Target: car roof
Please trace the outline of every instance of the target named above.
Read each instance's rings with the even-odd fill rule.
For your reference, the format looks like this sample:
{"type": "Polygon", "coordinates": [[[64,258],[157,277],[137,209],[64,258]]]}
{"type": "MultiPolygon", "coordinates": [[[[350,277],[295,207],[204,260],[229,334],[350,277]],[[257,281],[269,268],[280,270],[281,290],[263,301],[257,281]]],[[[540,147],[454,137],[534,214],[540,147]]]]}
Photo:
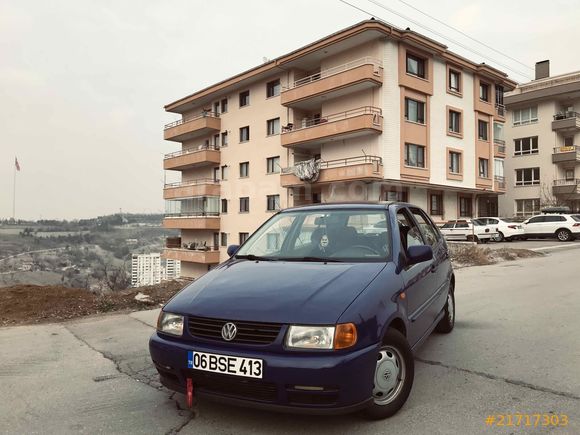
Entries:
{"type": "Polygon", "coordinates": [[[295,211],[312,211],[350,209],[367,209],[374,210],[380,209],[384,210],[390,207],[399,206],[416,207],[421,208],[417,206],[409,203],[396,201],[379,201],[369,202],[361,201],[359,202],[340,202],[326,203],[310,204],[292,207],[282,210],[281,213],[295,211]]]}

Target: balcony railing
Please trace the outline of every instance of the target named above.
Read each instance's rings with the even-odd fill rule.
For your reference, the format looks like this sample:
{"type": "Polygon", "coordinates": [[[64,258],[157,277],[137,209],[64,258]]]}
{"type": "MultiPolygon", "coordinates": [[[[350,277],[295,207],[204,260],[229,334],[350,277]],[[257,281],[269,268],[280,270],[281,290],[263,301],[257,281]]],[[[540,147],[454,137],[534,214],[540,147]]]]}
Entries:
{"type": "MultiPolygon", "coordinates": [[[[357,165],[370,163],[374,164],[377,171],[378,171],[380,165],[382,165],[382,158],[377,156],[370,156],[367,155],[363,156],[349,157],[347,158],[330,160],[326,161],[320,161],[320,169],[324,169],[357,165]]],[[[290,167],[282,168],[281,172],[284,174],[293,173],[294,166],[290,167]]],[[[296,162],[297,165],[301,162],[296,162]]]]}
{"type": "Polygon", "coordinates": [[[165,217],[170,217],[168,218],[177,217],[190,217],[194,218],[213,217],[219,217],[220,213],[218,212],[202,211],[186,211],[182,212],[179,212],[165,213],[165,217]]]}
{"type": "Polygon", "coordinates": [[[559,120],[574,118],[580,118],[580,113],[573,111],[566,111],[562,112],[559,112],[554,115],[553,116],[554,121],[559,120]]]}
{"type": "Polygon", "coordinates": [[[573,145],[569,146],[553,147],[553,153],[556,154],[567,153],[576,152],[576,153],[580,152],[580,146],[573,145]]]}
{"type": "Polygon", "coordinates": [[[382,109],[370,106],[366,106],[346,111],[323,116],[319,118],[312,118],[304,120],[300,126],[294,126],[294,124],[290,124],[282,129],[282,134],[300,130],[316,126],[323,124],[347,119],[363,115],[373,115],[373,124],[377,126],[381,126],[381,122],[380,118],[382,114],[382,109]]]}
{"type": "Polygon", "coordinates": [[[370,64],[374,65],[377,71],[382,65],[381,61],[377,59],[370,57],[365,57],[360,59],[331,68],[327,69],[303,78],[297,80],[288,88],[290,89],[314,82],[333,75],[358,67],[362,65],[370,64]]]}
{"type": "Polygon", "coordinates": [[[169,153],[164,155],[164,160],[189,154],[209,150],[215,150],[219,151],[221,147],[211,144],[202,144],[197,146],[185,148],[181,150],[175,152],[169,153]]]}
{"type": "Polygon", "coordinates": [[[201,113],[194,116],[190,118],[185,119],[181,119],[167,124],[164,126],[164,130],[194,121],[203,118],[211,117],[215,118],[219,118],[219,113],[210,111],[202,111],[201,113]]]}
{"type": "Polygon", "coordinates": [[[188,186],[192,186],[208,184],[214,184],[218,185],[220,181],[212,178],[203,178],[199,179],[169,183],[165,183],[165,188],[184,187],[188,186]]]}
{"type": "Polygon", "coordinates": [[[556,186],[569,186],[580,185],[580,179],[557,179],[553,181],[553,185],[556,186]]]}
{"type": "Polygon", "coordinates": [[[497,116],[505,117],[505,105],[497,103],[495,104],[496,112],[499,115],[497,116]]]}
{"type": "Polygon", "coordinates": [[[498,189],[505,190],[506,188],[505,176],[494,176],[494,180],[498,189]]]}

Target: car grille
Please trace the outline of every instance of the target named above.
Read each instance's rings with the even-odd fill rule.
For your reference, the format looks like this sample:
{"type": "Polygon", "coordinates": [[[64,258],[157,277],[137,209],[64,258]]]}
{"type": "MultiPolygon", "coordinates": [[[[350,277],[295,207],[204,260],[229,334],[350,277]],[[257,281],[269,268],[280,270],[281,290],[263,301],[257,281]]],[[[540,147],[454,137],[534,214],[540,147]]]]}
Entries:
{"type": "Polygon", "coordinates": [[[213,373],[203,372],[196,370],[189,370],[186,375],[191,377],[194,387],[207,392],[232,397],[267,402],[277,402],[277,386],[273,383],[227,375],[213,373]]]}
{"type": "MultiPolygon", "coordinates": [[[[231,321],[236,325],[237,331],[235,338],[229,342],[235,343],[258,344],[264,345],[272,343],[277,337],[282,326],[281,324],[265,323],[238,321],[231,321]]],[[[222,327],[230,321],[227,320],[213,319],[197,317],[188,317],[188,326],[189,332],[192,336],[207,339],[224,341],[221,334],[222,327]]]]}

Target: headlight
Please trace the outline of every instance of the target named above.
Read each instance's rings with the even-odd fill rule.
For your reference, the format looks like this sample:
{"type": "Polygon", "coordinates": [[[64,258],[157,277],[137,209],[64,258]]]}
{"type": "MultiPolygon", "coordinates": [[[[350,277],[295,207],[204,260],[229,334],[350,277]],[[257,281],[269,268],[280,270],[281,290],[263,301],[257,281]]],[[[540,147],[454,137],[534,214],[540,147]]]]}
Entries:
{"type": "Polygon", "coordinates": [[[335,328],[334,326],[293,326],[295,325],[289,327],[286,339],[286,346],[290,348],[317,349],[332,349],[333,345],[335,328]]]}
{"type": "Polygon", "coordinates": [[[158,320],[157,327],[158,331],[168,334],[179,336],[183,335],[183,326],[184,320],[183,316],[167,312],[161,311],[158,320]]]}

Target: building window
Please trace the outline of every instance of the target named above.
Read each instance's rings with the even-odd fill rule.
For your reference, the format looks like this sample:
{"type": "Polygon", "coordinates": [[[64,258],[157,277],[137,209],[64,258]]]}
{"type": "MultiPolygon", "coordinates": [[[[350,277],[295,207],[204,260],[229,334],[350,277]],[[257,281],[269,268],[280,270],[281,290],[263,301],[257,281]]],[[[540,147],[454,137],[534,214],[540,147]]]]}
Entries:
{"type": "Polygon", "coordinates": [[[462,153],[451,151],[449,153],[449,169],[450,173],[456,174],[460,174],[461,172],[461,154],[462,153]]]}
{"type": "Polygon", "coordinates": [[[225,98],[221,100],[221,113],[227,113],[228,109],[228,100],[229,99],[225,98]]]}
{"type": "Polygon", "coordinates": [[[215,149],[219,148],[220,144],[220,136],[221,135],[217,134],[213,136],[213,145],[215,149]]]}
{"type": "Polygon", "coordinates": [[[565,178],[568,182],[569,181],[575,180],[575,170],[573,169],[566,169],[565,172],[565,178]]]}
{"type": "Polygon", "coordinates": [[[267,158],[267,172],[268,174],[279,173],[280,171],[280,166],[279,162],[280,162],[280,156],[277,156],[273,157],[267,158]]]}
{"type": "Polygon", "coordinates": [[[425,147],[420,145],[405,143],[405,165],[407,166],[423,168],[425,167],[425,147]]]}
{"type": "Polygon", "coordinates": [[[501,123],[494,122],[494,142],[501,143],[499,144],[503,144],[505,143],[504,138],[504,125],[505,124],[501,123]]]}
{"type": "Polygon", "coordinates": [[[482,178],[489,178],[489,160],[484,158],[480,158],[478,159],[479,165],[478,163],[479,173],[479,177],[482,178]]]}
{"type": "Polygon", "coordinates": [[[239,95],[239,106],[242,107],[248,106],[250,103],[250,92],[248,89],[247,91],[241,92],[239,95]]]}
{"type": "Polygon", "coordinates": [[[240,200],[240,207],[239,209],[240,213],[244,213],[249,212],[249,197],[240,197],[239,202],[240,200]]]}
{"type": "Polygon", "coordinates": [[[408,121],[424,124],[425,122],[425,103],[409,98],[405,98],[405,119],[408,121]]]}
{"type": "Polygon", "coordinates": [[[228,133],[226,132],[222,132],[221,135],[221,147],[227,147],[228,143],[228,133]]]}
{"type": "Polygon", "coordinates": [[[461,73],[457,71],[453,70],[449,70],[449,80],[448,85],[450,90],[454,92],[459,93],[461,92],[461,73]]]}
{"type": "Polygon", "coordinates": [[[239,235],[239,243],[241,246],[244,242],[245,243],[249,236],[249,233],[245,232],[240,232],[239,235]]]}
{"type": "Polygon", "coordinates": [[[538,136],[533,137],[519,138],[514,140],[515,147],[514,154],[516,156],[534,154],[538,154],[539,151],[538,146],[538,136]]]}
{"type": "Polygon", "coordinates": [[[459,211],[460,217],[471,217],[472,215],[472,199],[469,197],[460,197],[459,200],[459,211]]]}
{"type": "Polygon", "coordinates": [[[213,106],[214,108],[214,114],[218,115],[220,112],[220,105],[219,101],[217,102],[215,102],[213,106]]]}
{"type": "Polygon", "coordinates": [[[535,168],[530,168],[516,169],[516,186],[540,185],[540,167],[535,168]]]}
{"type": "Polygon", "coordinates": [[[456,134],[461,134],[461,113],[453,110],[449,110],[449,132],[456,134]]]}
{"type": "Polygon", "coordinates": [[[277,195],[267,195],[267,210],[270,211],[275,211],[280,210],[280,195],[276,194],[277,195]]]}
{"type": "Polygon", "coordinates": [[[404,190],[394,190],[386,191],[385,194],[385,200],[388,201],[408,202],[408,192],[405,188],[404,190]]]}
{"type": "Polygon", "coordinates": [[[218,181],[219,179],[220,167],[216,167],[214,168],[213,169],[213,179],[214,181],[218,181]]]}
{"type": "Polygon", "coordinates": [[[228,200],[226,199],[221,199],[221,213],[227,214],[228,210],[228,200]]]}
{"type": "Polygon", "coordinates": [[[513,124],[514,126],[527,124],[537,122],[538,120],[537,110],[537,106],[530,107],[516,110],[513,111],[513,124]]]}
{"type": "Polygon", "coordinates": [[[574,136],[569,136],[564,138],[564,146],[567,147],[573,147],[574,145],[574,136]]]}
{"type": "Polygon", "coordinates": [[[479,96],[480,100],[485,102],[489,102],[489,87],[488,83],[480,82],[479,89],[479,96]]]}
{"type": "Polygon", "coordinates": [[[504,159],[494,159],[494,177],[497,179],[504,179],[504,159]]]}
{"type": "Polygon", "coordinates": [[[221,167],[221,179],[223,180],[227,180],[228,178],[228,167],[229,166],[225,165],[221,167]]]}
{"type": "Polygon", "coordinates": [[[488,139],[488,122],[482,120],[478,120],[478,139],[480,140],[487,141],[488,139]]]}
{"type": "Polygon", "coordinates": [[[221,246],[223,247],[227,247],[228,243],[228,237],[227,233],[222,232],[221,235],[221,246]]]}
{"type": "Polygon", "coordinates": [[[425,59],[420,58],[411,54],[407,53],[406,58],[406,71],[407,73],[421,78],[425,78],[425,63],[426,63],[425,59]]]}
{"type": "Polygon", "coordinates": [[[238,175],[242,178],[249,177],[249,162],[243,162],[239,164],[239,171],[240,175],[238,175]]]}
{"type": "Polygon", "coordinates": [[[267,83],[267,98],[274,97],[280,95],[281,85],[280,86],[280,81],[279,79],[267,83]]]}
{"type": "Polygon", "coordinates": [[[503,86],[497,85],[495,87],[495,101],[496,105],[503,106],[504,104],[504,90],[503,86]]]}
{"type": "Polygon", "coordinates": [[[540,198],[535,198],[533,199],[518,199],[514,202],[516,202],[516,215],[526,217],[535,215],[540,213],[540,198]]]}
{"type": "Polygon", "coordinates": [[[249,141],[250,137],[250,127],[248,126],[244,126],[246,127],[241,127],[239,130],[239,140],[240,142],[244,142],[249,141]]]}
{"type": "Polygon", "coordinates": [[[443,214],[443,195],[440,193],[431,193],[430,196],[430,214],[433,215],[442,216],[443,214]]]}
{"type": "Polygon", "coordinates": [[[279,134],[280,132],[280,118],[274,118],[276,119],[271,119],[267,121],[267,136],[279,134]]]}

